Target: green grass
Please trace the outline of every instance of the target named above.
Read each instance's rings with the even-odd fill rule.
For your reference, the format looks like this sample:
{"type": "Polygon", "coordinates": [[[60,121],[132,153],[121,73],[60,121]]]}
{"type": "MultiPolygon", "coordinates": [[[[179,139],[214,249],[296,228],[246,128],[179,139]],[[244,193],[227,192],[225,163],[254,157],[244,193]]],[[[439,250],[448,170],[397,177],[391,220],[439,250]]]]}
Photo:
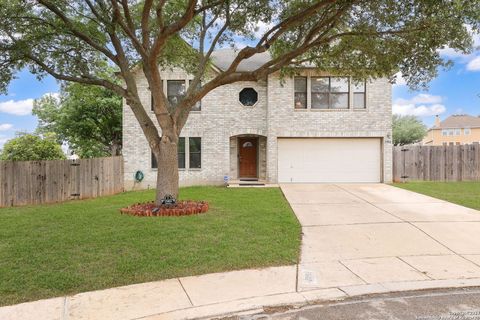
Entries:
{"type": "Polygon", "coordinates": [[[210,204],[210,211],[204,215],[179,217],[136,217],[120,214],[119,209],[132,203],[153,200],[154,191],[129,192],[108,197],[50,205],[8,208],[0,209],[0,305],[5,305],[98,289],[170,278],[239,269],[294,264],[298,260],[300,241],[300,226],[279,188],[245,188],[231,189],[216,187],[190,187],[181,190],[181,199],[207,200],[210,204]]]}
{"type": "Polygon", "coordinates": [[[480,182],[409,182],[407,183],[399,183],[393,184],[397,187],[420,193],[440,199],[475,209],[480,210],[480,182]]]}

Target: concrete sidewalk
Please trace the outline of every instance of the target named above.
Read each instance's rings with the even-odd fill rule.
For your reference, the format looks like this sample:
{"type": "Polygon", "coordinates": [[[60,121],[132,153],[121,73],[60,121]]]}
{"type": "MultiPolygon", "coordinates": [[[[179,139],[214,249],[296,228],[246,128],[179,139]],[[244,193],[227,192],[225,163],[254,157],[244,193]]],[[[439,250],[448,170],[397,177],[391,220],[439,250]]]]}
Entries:
{"type": "Polygon", "coordinates": [[[480,286],[480,212],[386,185],[373,184],[369,185],[284,185],[282,189],[302,225],[303,232],[301,261],[299,265],[268,268],[259,270],[246,270],[172,279],[78,294],[73,296],[49,299],[0,308],[0,320],[34,320],[123,319],[127,320],[138,319],[191,319],[206,318],[241,312],[260,312],[264,306],[291,305],[302,306],[320,301],[342,299],[350,296],[422,289],[480,286]]]}
{"type": "Polygon", "coordinates": [[[233,314],[251,314],[264,312],[264,307],[286,305],[299,307],[324,301],[340,300],[346,298],[367,294],[406,291],[421,289],[475,287],[480,285],[480,279],[408,281],[372,284],[348,285],[332,288],[297,291],[296,285],[297,265],[256,270],[246,270],[167,280],[83,293],[72,296],[42,300],[0,308],[0,320],[78,320],[82,319],[95,320],[129,320],[138,319],[153,320],[210,318],[233,314]]]}

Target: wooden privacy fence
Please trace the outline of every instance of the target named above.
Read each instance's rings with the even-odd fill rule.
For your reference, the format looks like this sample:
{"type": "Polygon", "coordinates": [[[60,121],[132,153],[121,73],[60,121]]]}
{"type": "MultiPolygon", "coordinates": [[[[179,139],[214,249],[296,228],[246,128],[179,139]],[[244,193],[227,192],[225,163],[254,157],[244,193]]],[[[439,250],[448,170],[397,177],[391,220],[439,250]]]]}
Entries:
{"type": "Polygon", "coordinates": [[[470,145],[427,146],[395,146],[393,152],[393,178],[395,182],[414,180],[437,181],[457,181],[480,180],[480,144],[472,144],[470,145]]]}
{"type": "Polygon", "coordinates": [[[90,198],[118,193],[123,191],[123,157],[112,157],[98,158],[75,160],[21,161],[0,161],[0,207],[59,202],[67,200],[90,198]]]}

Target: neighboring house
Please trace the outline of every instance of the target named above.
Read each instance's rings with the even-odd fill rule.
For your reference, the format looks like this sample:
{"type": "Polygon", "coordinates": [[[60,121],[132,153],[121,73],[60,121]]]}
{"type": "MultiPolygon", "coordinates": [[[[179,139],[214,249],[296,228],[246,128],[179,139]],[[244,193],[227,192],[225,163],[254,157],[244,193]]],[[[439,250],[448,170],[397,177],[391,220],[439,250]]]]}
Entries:
{"type": "Polygon", "coordinates": [[[423,144],[428,145],[455,145],[476,143],[480,143],[480,117],[477,117],[469,115],[451,115],[442,122],[437,115],[436,117],[434,126],[428,130],[427,134],[423,141],[423,144]]]}
{"type": "MultiPolygon", "coordinates": [[[[299,70],[299,76],[281,79],[277,72],[258,82],[241,82],[219,87],[205,96],[192,112],[182,132],[178,150],[180,185],[211,184],[222,184],[226,178],[230,181],[256,180],[262,183],[309,183],[390,182],[392,177],[391,100],[391,85],[387,79],[379,79],[357,84],[348,77],[332,76],[309,67],[299,70]]],[[[145,178],[137,188],[155,187],[156,175],[156,162],[141,129],[129,107],[124,104],[123,113],[123,154],[125,161],[125,186],[128,190],[134,186],[134,175],[137,170],[143,171],[145,178]]],[[[172,68],[161,71],[164,89],[171,102],[182,97],[192,77],[179,68],[172,68]]],[[[214,53],[213,58],[214,69],[226,69],[235,56],[234,50],[221,50],[214,53]]],[[[269,59],[269,54],[259,54],[244,62],[237,68],[238,72],[252,70],[269,59]]],[[[151,97],[147,82],[142,74],[137,79],[144,105],[150,109],[151,97]]],[[[148,109],[153,120],[155,115],[148,109]]]]}

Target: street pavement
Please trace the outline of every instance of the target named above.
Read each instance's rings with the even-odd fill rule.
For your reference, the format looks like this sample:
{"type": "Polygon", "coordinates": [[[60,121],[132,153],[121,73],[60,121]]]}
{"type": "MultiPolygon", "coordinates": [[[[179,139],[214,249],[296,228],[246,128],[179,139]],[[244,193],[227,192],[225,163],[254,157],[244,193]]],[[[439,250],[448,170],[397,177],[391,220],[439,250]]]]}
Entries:
{"type": "Polygon", "coordinates": [[[237,319],[248,320],[332,320],[442,320],[480,320],[480,287],[468,289],[412,292],[397,294],[386,294],[373,297],[350,299],[339,302],[325,303],[292,310],[271,309],[270,314],[266,313],[236,317],[237,319]]]}

